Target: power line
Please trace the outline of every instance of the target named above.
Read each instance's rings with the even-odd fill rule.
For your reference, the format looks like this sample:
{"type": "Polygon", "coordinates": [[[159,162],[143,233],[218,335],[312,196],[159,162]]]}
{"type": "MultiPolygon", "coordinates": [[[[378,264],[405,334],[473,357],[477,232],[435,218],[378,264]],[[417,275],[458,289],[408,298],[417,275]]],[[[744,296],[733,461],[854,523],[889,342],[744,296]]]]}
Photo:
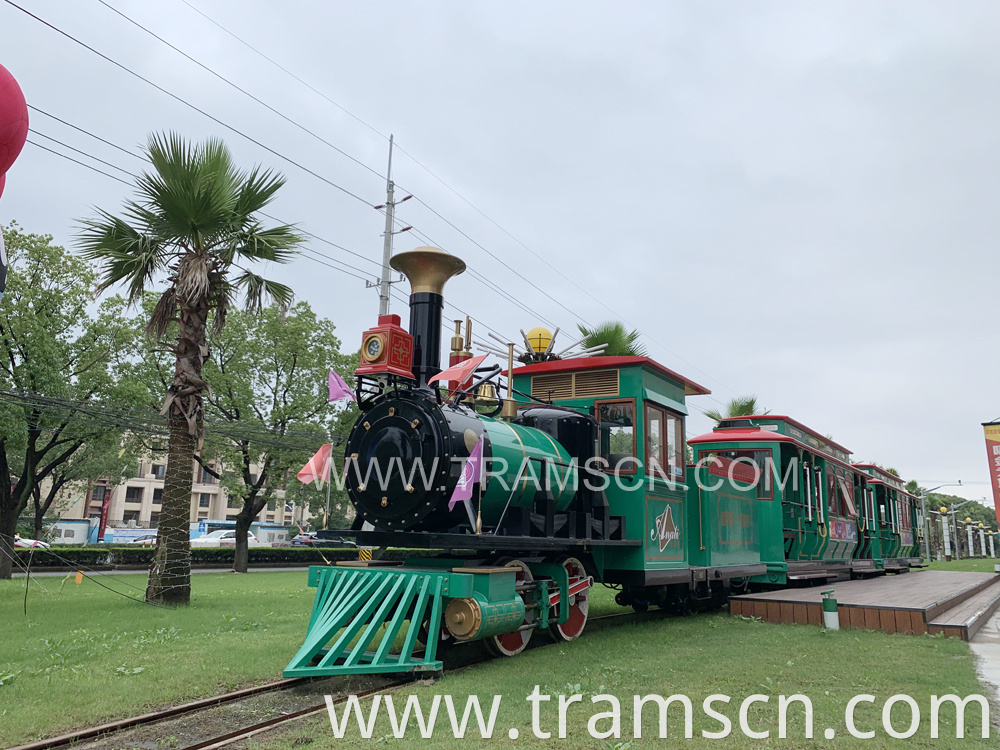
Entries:
{"type": "Polygon", "coordinates": [[[291,118],[224,76],[177,47],[173,44],[113,6],[104,0],[96,0],[101,4],[127,21],[156,39],[215,77],[246,96],[304,132],[310,135],[358,165],[380,178],[385,179],[379,172],[295,120],[291,118]]]}
{"type": "MultiPolygon", "coordinates": [[[[47,396],[36,393],[16,391],[0,391],[0,395],[5,403],[16,407],[33,409],[51,418],[75,427],[84,424],[91,426],[96,425],[119,430],[164,437],[169,435],[166,419],[157,412],[111,406],[97,401],[86,401],[47,396]]],[[[261,447],[276,449],[308,451],[315,450],[316,440],[329,437],[338,445],[346,440],[347,435],[335,434],[328,436],[322,428],[293,430],[279,434],[265,425],[246,422],[235,423],[209,416],[203,423],[207,434],[238,442],[247,441],[261,447]]]]}
{"type": "MultiPolygon", "coordinates": [[[[344,274],[363,281],[367,281],[374,278],[374,274],[362,275],[357,275],[367,273],[362,269],[350,265],[324,254],[319,251],[312,248],[304,247],[303,249],[307,254],[301,256],[344,274]],[[358,274],[330,264],[336,263],[358,272],[358,274]]],[[[130,183],[117,177],[85,163],[40,144],[34,142],[29,139],[28,142],[37,147],[110,178],[127,185],[132,186],[130,183]]],[[[485,323],[470,313],[459,307],[449,300],[445,300],[445,305],[455,310],[461,315],[469,318],[479,326],[498,335],[509,340],[513,340],[510,336],[505,336],[499,331],[485,323]]],[[[314,234],[306,232],[303,233],[332,246],[363,258],[364,256],[349,250],[338,244],[314,234]]],[[[75,126],[69,125],[75,129],[110,145],[114,145],[83,129],[75,126]]],[[[404,304],[408,304],[408,300],[398,295],[393,296],[404,304]]],[[[261,212],[264,216],[280,222],[281,220],[273,216],[261,212]]],[[[114,167],[136,178],[137,176],[119,167],[114,167]]],[[[49,139],[64,145],[61,141],[51,138],[49,139]]],[[[443,323],[443,329],[447,332],[448,326],[443,323]]],[[[87,153],[74,148],[73,150],[85,154],[87,153]]],[[[427,239],[427,241],[433,243],[433,240],[427,239]]],[[[537,314],[530,311],[527,311],[531,314],[537,314]]],[[[519,305],[523,310],[524,305],[519,305]]],[[[91,158],[97,158],[91,156],[87,154],[91,158]]],[[[59,120],[61,123],[66,121],[59,120]]],[[[474,274],[473,278],[477,278],[474,274]]],[[[36,132],[39,135],[44,135],[36,132]]],[[[517,304],[516,300],[513,300],[517,304]]]]}
{"type": "Polygon", "coordinates": [[[389,140],[389,137],[307,82],[290,70],[279,63],[196,7],[186,0],[179,0],[184,4],[241,44],[294,79],[314,93],[322,98],[385,140],[389,140]]]}
{"type": "MultiPolygon", "coordinates": [[[[185,105],[220,125],[264,149],[270,153],[299,168],[320,180],[362,202],[371,205],[370,203],[351,191],[331,181],[305,166],[294,160],[269,147],[231,125],[215,117],[204,110],[196,106],[177,95],[138,73],[73,36],[45,20],[18,5],[11,0],[4,0],[10,5],[36,20],[51,29],[71,40],[119,68],[185,105]]],[[[474,240],[467,234],[458,229],[454,224],[443,217],[424,202],[420,201],[424,205],[436,215],[462,234],[474,244],[482,249],[520,278],[543,294],[547,296],[565,309],[572,315],[576,317],[580,317],[570,309],[547,294],[522,274],[521,274],[502,261],[494,254],[489,251],[482,245],[474,240]]],[[[521,307],[531,314],[541,317],[538,313],[529,310],[512,298],[507,298],[521,307]]],[[[265,106],[268,106],[248,93],[244,91],[249,96],[265,106]]],[[[491,284],[484,282],[485,276],[479,279],[488,286],[491,284]]],[[[187,57],[186,53],[176,50],[187,57]]],[[[110,9],[115,10],[112,6],[108,5],[110,9]]],[[[147,32],[148,30],[136,23],[147,32]]],[[[164,43],[170,45],[166,41],[161,39],[164,43]]],[[[377,174],[379,173],[374,170],[370,170],[377,174]]],[[[551,321],[547,321],[551,326],[551,321]]],[[[328,144],[335,148],[332,144],[328,144]]]]}
{"type": "Polygon", "coordinates": [[[31,104],[27,104],[28,108],[54,120],[92,138],[97,140],[128,155],[141,160],[145,162],[147,160],[143,156],[105,139],[95,134],[56,116],[31,104]]]}
{"type": "Polygon", "coordinates": [[[25,9],[11,0],[3,1],[24,13],[57,33],[67,38],[141,81],[147,84],[230,131],[236,134],[280,159],[307,173],[326,184],[367,205],[373,204],[352,191],[324,177],[313,170],[270,147],[258,140],[200,108],[178,95],[159,85],[123,64],[106,55],[65,31],[25,9]]]}
{"type": "MultiPolygon", "coordinates": [[[[35,108],[39,112],[77,131],[139,159],[144,159],[141,156],[99,136],[43,110],[35,108]]],[[[366,282],[376,277],[357,267],[331,257],[311,248],[302,248],[307,251],[357,272],[362,276],[323,263],[329,267],[366,282]]],[[[303,234],[379,267],[378,263],[364,255],[311,232],[299,229],[303,234]]],[[[473,270],[472,277],[500,294],[530,314],[539,315],[511,297],[499,287],[486,280],[473,270]]],[[[134,178],[139,177],[135,173],[99,159],[85,152],[35,130],[37,134],[125,173],[134,178]]],[[[126,184],[131,184],[44,146],[40,146],[51,153],[87,167],[126,184]]],[[[471,318],[480,325],[485,328],[499,334],[496,330],[456,307],[453,303],[447,303],[462,314],[471,318]]],[[[290,223],[261,210],[261,215],[281,223],[290,223]]],[[[433,240],[425,239],[430,244],[433,240]]]]}
{"type": "MultiPolygon", "coordinates": [[[[289,117],[205,64],[177,47],[167,40],[108,3],[104,0],[97,1],[127,21],[159,41],[215,77],[280,117],[361,166],[381,178],[385,178],[378,171],[370,167],[311,130],[289,117]]],[[[564,308],[575,317],[581,317],[546,293],[522,274],[508,265],[432,208],[421,199],[416,199],[437,216],[458,231],[471,242],[479,247],[517,276],[564,308]]],[[[519,307],[527,313],[541,319],[549,325],[554,325],[551,320],[528,307],[480,274],[478,280],[494,290],[510,302],[519,307]]]]}
{"type": "Polygon", "coordinates": [[[75,152],[111,168],[119,171],[134,178],[136,175],[118,166],[94,156],[86,152],[69,145],[57,139],[40,132],[36,129],[32,128],[29,130],[36,135],[46,139],[75,152]]]}
{"type": "MultiPolygon", "coordinates": [[[[197,59],[180,49],[170,42],[108,3],[104,0],[98,0],[102,5],[167,46],[204,70],[296,127],[302,130],[379,177],[384,179],[383,175],[283,113],[197,59]]],[[[435,210],[419,197],[418,200],[436,216],[461,234],[468,240],[481,249],[522,280],[563,308],[571,315],[587,323],[586,319],[573,311],[540,288],[524,275],[506,263],[493,253],[435,210]]],[[[479,280],[496,290],[510,302],[518,306],[530,315],[540,318],[549,325],[554,325],[551,320],[524,305],[481,275],[479,280]]]]}
{"type": "Polygon", "coordinates": [[[130,183],[109,173],[47,147],[30,139],[26,139],[26,142],[36,147],[61,157],[93,171],[103,175],[131,187],[130,183]]]}
{"type": "MultiPolygon", "coordinates": [[[[635,326],[590,290],[580,284],[525,243],[491,217],[397,142],[397,148],[432,177],[511,239],[567,281],[629,326],[635,328],[657,346],[731,391],[735,391],[664,344],[635,326]]],[[[385,134],[315,87],[207,14],[194,6],[187,0],[181,0],[184,4],[244,46],[307,88],[312,92],[337,108],[382,138],[388,140],[385,134]]],[[[418,201],[439,218],[461,234],[467,239],[524,280],[523,276],[439,213],[418,196],[418,201]]],[[[587,320],[532,284],[537,289],[572,315],[590,326],[587,320]]],[[[526,311],[540,318],[538,312],[526,311]]],[[[551,325],[551,321],[543,320],[551,325]]]]}
{"type": "MultiPolygon", "coordinates": [[[[631,323],[594,293],[574,280],[561,269],[554,265],[506,229],[404,148],[397,144],[397,148],[431,176],[515,242],[586,295],[606,309],[627,325],[637,330],[654,344],[691,367],[734,393],[733,389],[631,323]]],[[[205,13],[186,0],[181,0],[184,4],[241,44],[307,88],[312,92],[339,109],[382,138],[388,140],[387,136],[376,128],[322,92],[205,13]]],[[[450,221],[423,200],[417,196],[417,200],[436,216],[461,234],[469,241],[485,252],[510,271],[561,307],[571,315],[589,326],[589,321],[544,291],[450,221]]],[[[161,39],[165,43],[214,75],[221,78],[217,73],[167,42],[161,39]]],[[[551,326],[552,322],[535,312],[522,307],[525,311],[540,318],[551,326]]],[[[149,30],[133,21],[128,19],[144,30],[151,34],[149,30]]],[[[104,0],[98,0],[113,10],[104,0]]],[[[371,171],[376,172],[366,165],[361,165],[371,171]]],[[[518,304],[516,300],[510,299],[514,304],[518,304]]],[[[116,10],[119,15],[126,16],[116,10]]],[[[711,398],[719,403],[718,399],[711,398]]]]}
{"type": "MultiPolygon", "coordinates": [[[[302,257],[366,282],[376,277],[372,274],[325,254],[314,248],[304,247],[302,249],[312,255],[303,255],[302,257]],[[335,263],[357,272],[359,275],[330,264],[335,263]]],[[[126,181],[71,157],[49,148],[29,141],[34,145],[53,154],[127,185],[133,186],[126,181]]],[[[359,253],[350,250],[345,247],[313,233],[303,231],[302,233],[328,245],[342,250],[369,262],[375,263],[359,253]]],[[[456,310],[462,315],[470,318],[481,327],[500,335],[499,331],[489,326],[479,319],[446,300],[446,305],[456,310]]],[[[86,130],[43,112],[45,114],[87,135],[110,145],[116,145],[86,130]]],[[[286,223],[279,218],[266,213],[259,212],[264,216],[280,223],[286,223]]],[[[398,301],[408,304],[408,300],[402,296],[396,295],[398,301]]],[[[126,170],[116,167],[134,177],[138,176],[126,170]]],[[[137,156],[131,152],[116,146],[127,153],[137,156]]]]}

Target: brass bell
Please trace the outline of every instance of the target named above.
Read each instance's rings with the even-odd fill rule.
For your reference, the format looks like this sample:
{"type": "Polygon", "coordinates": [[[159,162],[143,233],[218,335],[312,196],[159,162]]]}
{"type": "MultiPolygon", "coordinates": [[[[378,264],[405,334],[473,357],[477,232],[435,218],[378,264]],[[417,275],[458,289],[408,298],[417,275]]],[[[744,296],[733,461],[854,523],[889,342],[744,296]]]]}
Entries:
{"type": "Polygon", "coordinates": [[[479,386],[476,392],[476,400],[484,402],[484,406],[490,404],[495,406],[498,400],[498,395],[496,387],[492,382],[485,382],[479,386]]]}

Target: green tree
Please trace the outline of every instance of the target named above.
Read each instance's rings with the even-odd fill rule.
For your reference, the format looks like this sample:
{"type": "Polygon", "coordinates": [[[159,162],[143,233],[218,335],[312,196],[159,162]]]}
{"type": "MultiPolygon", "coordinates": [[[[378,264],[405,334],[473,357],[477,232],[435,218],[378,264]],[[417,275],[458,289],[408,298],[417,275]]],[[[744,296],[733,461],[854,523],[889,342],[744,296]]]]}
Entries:
{"type": "MultiPolygon", "coordinates": [[[[87,493],[90,484],[96,479],[107,478],[117,481],[121,477],[124,466],[133,465],[139,460],[139,444],[134,433],[106,429],[106,421],[100,419],[94,426],[93,434],[84,447],[54,469],[44,484],[36,484],[33,491],[33,538],[44,538],[45,517],[70,509],[66,502],[75,497],[74,503],[87,493]]],[[[132,400],[137,401],[142,391],[140,385],[133,380],[130,384],[132,400]]],[[[90,415],[83,414],[80,419],[92,419],[90,415]]],[[[129,367],[119,371],[124,373],[129,367]]]]}
{"type": "Polygon", "coordinates": [[[757,398],[754,394],[745,396],[739,396],[732,399],[726,404],[725,415],[716,409],[712,409],[705,412],[706,416],[718,423],[724,419],[767,414],[769,410],[761,409],[757,402],[757,398]]]}
{"type": "Polygon", "coordinates": [[[229,308],[242,296],[249,310],[260,310],[268,299],[287,307],[293,296],[289,287],[266,279],[244,266],[258,261],[288,262],[302,239],[289,225],[266,228],[256,214],[270,203],[285,180],[279,175],[256,167],[247,173],[238,169],[225,145],[215,138],[195,147],[173,134],[151,137],[146,150],[153,169],[137,178],[137,198],[125,202],[123,219],[101,210],[98,217],[84,221],[80,241],[86,257],[102,262],[101,291],[123,282],[133,303],[162,276],[166,283],[147,324],[148,333],[174,356],[174,370],[162,409],[169,422],[168,460],[157,541],[146,594],[148,601],[187,604],[190,600],[189,520],[193,462],[202,437],[207,383],[203,376],[203,366],[209,355],[208,320],[213,315],[216,332],[224,329],[229,308]],[[176,336],[166,337],[173,323],[176,336]]]}
{"type": "Polygon", "coordinates": [[[126,360],[134,351],[136,342],[123,314],[125,301],[118,297],[106,299],[94,314],[90,310],[96,274],[87,263],[53,244],[51,237],[22,233],[14,224],[4,229],[9,259],[7,291],[0,306],[0,399],[0,578],[11,578],[12,561],[9,555],[18,518],[37,497],[36,530],[52,504],[47,495],[53,486],[73,480],[79,484],[101,476],[106,469],[99,457],[107,453],[109,445],[122,445],[123,428],[94,416],[110,405],[120,407],[138,403],[143,388],[130,375],[126,360]]]}
{"type": "Polygon", "coordinates": [[[624,324],[618,321],[607,321],[593,328],[578,324],[578,328],[582,336],[586,337],[581,346],[586,349],[603,344],[608,344],[600,356],[648,356],[645,347],[639,342],[640,334],[638,330],[629,331],[624,324]]]}
{"type": "MultiPolygon", "coordinates": [[[[241,509],[236,518],[236,548],[234,571],[247,571],[247,534],[253,521],[268,503],[275,501],[275,492],[298,480],[293,477],[323,443],[329,442],[345,409],[329,403],[327,381],[331,368],[350,381],[357,358],[341,354],[333,322],[318,318],[307,302],[300,302],[286,312],[271,306],[258,314],[231,312],[225,330],[212,337],[213,359],[206,364],[205,376],[214,386],[207,400],[210,425],[202,455],[224,469],[220,480],[230,497],[241,498],[241,509]]],[[[353,421],[358,412],[353,403],[347,409],[353,421]]]]}

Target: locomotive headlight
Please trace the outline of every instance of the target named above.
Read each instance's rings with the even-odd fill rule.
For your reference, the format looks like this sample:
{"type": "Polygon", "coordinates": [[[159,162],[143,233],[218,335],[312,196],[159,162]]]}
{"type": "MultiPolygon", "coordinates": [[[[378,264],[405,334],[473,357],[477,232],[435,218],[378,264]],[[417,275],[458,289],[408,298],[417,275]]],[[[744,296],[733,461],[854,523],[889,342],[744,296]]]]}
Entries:
{"type": "Polygon", "coordinates": [[[383,356],[385,349],[385,340],[383,336],[379,334],[372,334],[364,340],[362,348],[362,355],[365,361],[369,363],[377,362],[383,356]]]}

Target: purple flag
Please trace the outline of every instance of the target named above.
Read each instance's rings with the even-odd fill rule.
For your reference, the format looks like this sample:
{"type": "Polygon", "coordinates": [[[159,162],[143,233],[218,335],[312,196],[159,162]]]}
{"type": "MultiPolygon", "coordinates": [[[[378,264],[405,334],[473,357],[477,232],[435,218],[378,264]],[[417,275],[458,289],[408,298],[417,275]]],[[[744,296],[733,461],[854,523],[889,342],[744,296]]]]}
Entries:
{"type": "Polygon", "coordinates": [[[352,390],[339,374],[331,369],[328,380],[329,390],[329,401],[332,402],[347,399],[356,402],[356,398],[352,390]]]}
{"type": "Polygon", "coordinates": [[[481,438],[471,453],[465,464],[463,472],[449,501],[449,512],[459,502],[468,503],[472,496],[473,487],[476,482],[481,481],[483,462],[483,442],[481,438]]]}

